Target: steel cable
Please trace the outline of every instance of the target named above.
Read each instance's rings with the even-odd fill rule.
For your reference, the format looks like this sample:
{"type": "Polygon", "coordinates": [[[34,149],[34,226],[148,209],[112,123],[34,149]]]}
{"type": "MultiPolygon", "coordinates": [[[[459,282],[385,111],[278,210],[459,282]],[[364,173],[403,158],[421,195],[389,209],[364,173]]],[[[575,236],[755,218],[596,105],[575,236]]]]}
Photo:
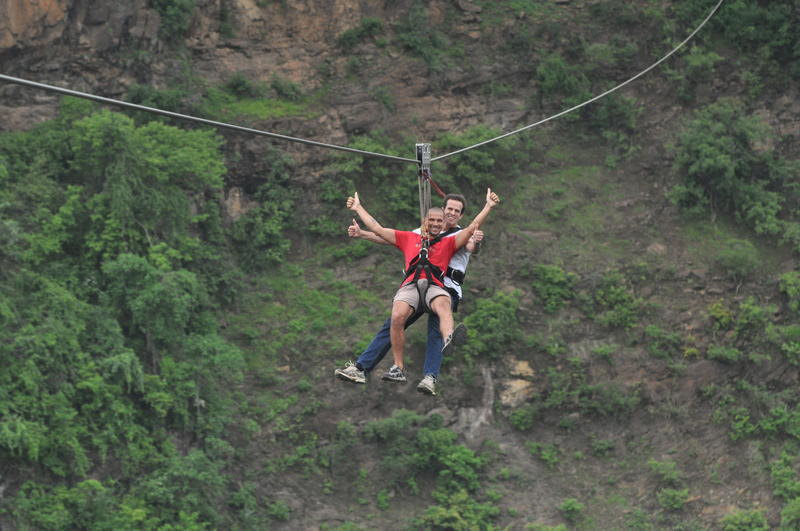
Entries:
{"type": "Polygon", "coordinates": [[[215,127],[253,134],[320,147],[354,153],[365,156],[375,157],[417,164],[417,160],[408,158],[356,149],[339,145],[326,143],[274,133],[247,127],[240,126],[145,106],[72,90],[0,74],[0,80],[12,83],[41,89],[109,104],[171,117],[196,122],[215,127]]]}
{"type": "Polygon", "coordinates": [[[579,104],[534,123],[525,126],[504,134],[446,154],[433,157],[431,161],[436,161],[474,149],[535,127],[581,108],[608,95],[613,92],[622,88],[650,71],[659,65],[679,50],[699,32],[718,10],[725,0],[719,0],[715,6],[696,29],[670,52],[644,70],[634,76],[612,88],[579,104]]]}

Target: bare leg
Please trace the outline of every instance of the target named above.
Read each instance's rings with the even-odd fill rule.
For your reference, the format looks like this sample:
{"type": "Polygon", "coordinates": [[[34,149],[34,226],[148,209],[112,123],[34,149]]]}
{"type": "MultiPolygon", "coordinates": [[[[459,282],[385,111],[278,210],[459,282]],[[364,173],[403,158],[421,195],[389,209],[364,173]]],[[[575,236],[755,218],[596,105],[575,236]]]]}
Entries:
{"type": "Polygon", "coordinates": [[[449,335],[453,332],[454,326],[451,303],[451,300],[449,296],[438,296],[432,300],[430,305],[432,310],[436,313],[440,321],[440,329],[443,340],[446,340],[449,335]]]}
{"type": "Polygon", "coordinates": [[[390,331],[391,346],[394,364],[402,369],[404,366],[405,325],[408,318],[413,314],[414,310],[410,305],[403,301],[394,301],[392,308],[390,331]]]}

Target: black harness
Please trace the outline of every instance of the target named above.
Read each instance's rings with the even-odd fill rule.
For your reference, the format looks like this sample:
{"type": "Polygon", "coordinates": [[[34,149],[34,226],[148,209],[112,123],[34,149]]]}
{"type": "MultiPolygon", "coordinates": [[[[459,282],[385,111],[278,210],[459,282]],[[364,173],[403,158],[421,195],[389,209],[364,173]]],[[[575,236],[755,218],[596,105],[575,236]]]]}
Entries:
{"type": "Polygon", "coordinates": [[[420,251],[417,256],[410,261],[408,268],[404,272],[405,277],[402,285],[406,285],[413,282],[416,286],[418,291],[420,302],[415,313],[431,312],[426,302],[426,295],[430,282],[436,279],[443,283],[446,274],[452,277],[451,272],[456,272],[460,278],[459,285],[464,277],[464,273],[448,267],[445,271],[430,262],[428,257],[430,248],[439,242],[445,237],[460,230],[457,226],[441,233],[432,239],[422,238],[422,243],[420,251]],[[421,284],[419,281],[424,271],[429,281],[421,284]]]}

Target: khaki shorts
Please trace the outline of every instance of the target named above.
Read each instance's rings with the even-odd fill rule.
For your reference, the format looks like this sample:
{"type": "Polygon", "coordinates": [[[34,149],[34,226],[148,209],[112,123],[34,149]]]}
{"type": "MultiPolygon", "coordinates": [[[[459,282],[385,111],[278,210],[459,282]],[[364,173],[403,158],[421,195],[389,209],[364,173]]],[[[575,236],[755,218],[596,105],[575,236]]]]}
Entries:
{"type": "Polygon", "coordinates": [[[428,279],[419,279],[416,284],[412,282],[399,288],[392,301],[404,301],[416,310],[419,303],[419,292],[425,293],[425,301],[428,308],[430,308],[431,301],[435,298],[441,296],[445,296],[450,297],[449,292],[435,284],[428,285],[428,279]],[[419,291],[416,285],[419,284],[419,291]],[[424,291],[427,285],[427,292],[424,291]]]}

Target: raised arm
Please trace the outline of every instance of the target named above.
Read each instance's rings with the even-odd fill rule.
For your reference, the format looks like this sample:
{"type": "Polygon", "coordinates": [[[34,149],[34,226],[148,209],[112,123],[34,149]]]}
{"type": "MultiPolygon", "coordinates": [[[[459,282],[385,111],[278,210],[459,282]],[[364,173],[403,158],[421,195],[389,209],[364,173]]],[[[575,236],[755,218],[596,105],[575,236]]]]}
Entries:
{"type": "Polygon", "coordinates": [[[366,230],[362,230],[355,219],[353,219],[351,224],[348,228],[348,236],[351,238],[360,238],[375,243],[387,245],[389,242],[372,232],[366,230]]]}
{"type": "Polygon", "coordinates": [[[378,223],[364,208],[361,204],[357,192],[353,195],[355,196],[348,197],[346,204],[347,208],[357,213],[366,227],[371,231],[388,243],[394,245],[396,242],[394,229],[385,228],[378,223]]]}
{"type": "Polygon", "coordinates": [[[459,232],[454,236],[456,249],[464,246],[487,217],[491,209],[498,205],[501,199],[487,187],[486,203],[481,211],[465,229],[459,232]]]}

